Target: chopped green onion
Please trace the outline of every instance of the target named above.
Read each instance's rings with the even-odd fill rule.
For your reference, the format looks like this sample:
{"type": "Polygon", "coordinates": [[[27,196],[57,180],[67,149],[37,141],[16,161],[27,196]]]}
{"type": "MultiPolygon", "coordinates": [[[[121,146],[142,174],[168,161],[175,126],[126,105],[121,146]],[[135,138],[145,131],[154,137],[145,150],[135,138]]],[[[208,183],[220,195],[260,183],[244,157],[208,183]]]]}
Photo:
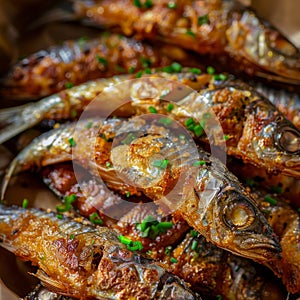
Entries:
{"type": "Polygon", "coordinates": [[[190,118],[186,120],[185,123],[185,124],[187,127],[196,123],[195,122],[193,119],[194,118],[190,118]]]}
{"type": "Polygon", "coordinates": [[[160,124],[164,124],[162,125],[168,126],[172,124],[172,119],[168,118],[162,118],[158,120],[159,125],[160,124]]]}
{"type": "Polygon", "coordinates": [[[56,206],[56,210],[58,213],[62,213],[67,212],[71,209],[71,205],[69,204],[61,204],[63,205],[58,205],[56,206]]]}
{"type": "Polygon", "coordinates": [[[192,36],[194,38],[196,38],[196,34],[192,31],[190,30],[192,29],[187,29],[186,34],[192,36]]]}
{"type": "Polygon", "coordinates": [[[194,74],[197,74],[198,75],[202,73],[202,71],[198,68],[190,68],[189,71],[194,74]]]}
{"type": "Polygon", "coordinates": [[[196,136],[199,137],[203,134],[204,130],[202,126],[201,125],[197,125],[195,126],[194,126],[193,130],[196,136]]]}
{"type": "Polygon", "coordinates": [[[178,263],[178,260],[176,258],[172,257],[170,259],[171,264],[172,263],[178,263]]]}
{"type": "Polygon", "coordinates": [[[135,67],[131,66],[128,70],[129,75],[130,74],[133,74],[135,71],[135,67]]]}
{"type": "Polygon", "coordinates": [[[140,0],[133,0],[133,4],[138,8],[142,8],[142,4],[140,0]]]}
{"type": "Polygon", "coordinates": [[[169,1],[167,5],[167,6],[169,9],[173,9],[177,8],[177,6],[176,2],[172,1],[169,1]]]}
{"type": "Polygon", "coordinates": [[[193,251],[196,251],[198,245],[198,241],[194,240],[193,240],[191,248],[193,251]]]}
{"type": "Polygon", "coordinates": [[[122,73],[126,72],[126,69],[123,67],[117,64],[114,66],[114,67],[117,72],[122,72],[122,73]]]}
{"type": "Polygon", "coordinates": [[[111,167],[111,164],[108,160],[106,163],[106,167],[109,168],[111,167]]]}
{"type": "Polygon", "coordinates": [[[174,104],[170,103],[169,103],[166,109],[168,111],[166,112],[171,112],[174,108],[174,104]]]}
{"type": "Polygon", "coordinates": [[[266,196],[264,199],[264,200],[272,205],[276,205],[277,204],[277,200],[272,198],[271,196],[266,196]]]}
{"type": "Polygon", "coordinates": [[[165,249],[165,254],[169,256],[171,253],[172,247],[171,246],[167,246],[165,249]]]}
{"type": "Polygon", "coordinates": [[[127,138],[124,138],[121,142],[121,144],[125,145],[129,145],[134,139],[135,141],[136,136],[132,133],[130,133],[125,137],[127,138]]]}
{"type": "Polygon", "coordinates": [[[69,238],[71,240],[73,240],[75,237],[74,233],[73,235],[72,233],[69,238]]]}
{"type": "Polygon", "coordinates": [[[229,136],[228,135],[224,135],[224,140],[227,141],[229,140],[229,136]]]}
{"type": "Polygon", "coordinates": [[[77,115],[77,111],[74,109],[73,108],[70,112],[72,118],[75,118],[77,115]]]}
{"type": "Polygon", "coordinates": [[[151,69],[147,68],[145,70],[144,68],[144,73],[147,74],[152,74],[151,69]]]}
{"type": "Polygon", "coordinates": [[[167,229],[171,229],[173,227],[173,223],[171,222],[161,222],[157,224],[157,227],[161,230],[167,229]]]}
{"type": "Polygon", "coordinates": [[[206,165],[206,161],[201,160],[196,162],[192,165],[195,166],[199,166],[206,165]]]}
{"type": "Polygon", "coordinates": [[[228,77],[224,74],[219,74],[219,79],[223,81],[225,81],[227,78],[228,77]]]}
{"type": "Polygon", "coordinates": [[[131,244],[127,245],[128,250],[133,251],[138,251],[143,249],[142,243],[140,241],[136,241],[132,243],[132,246],[131,244]]]}
{"type": "Polygon", "coordinates": [[[71,194],[64,197],[64,199],[65,203],[70,204],[72,204],[77,198],[78,197],[74,194],[71,194]]]}
{"type": "Polygon", "coordinates": [[[63,219],[63,215],[62,214],[58,214],[56,215],[57,219],[63,219]]]}
{"type": "Polygon", "coordinates": [[[23,199],[22,206],[22,208],[26,209],[28,206],[28,199],[24,198],[26,199],[23,199]]]}
{"type": "Polygon", "coordinates": [[[270,187],[273,192],[279,194],[283,193],[283,191],[281,187],[279,186],[272,186],[270,187]]]}
{"type": "Polygon", "coordinates": [[[97,53],[96,57],[99,64],[100,63],[104,65],[105,66],[107,66],[108,62],[107,59],[106,59],[102,57],[100,57],[97,53]]]}
{"type": "Polygon", "coordinates": [[[174,71],[172,67],[170,66],[165,66],[167,67],[163,67],[162,70],[164,72],[169,73],[173,73],[174,71]]]}
{"type": "Polygon", "coordinates": [[[89,217],[89,220],[94,224],[98,225],[102,225],[103,224],[103,220],[100,217],[97,212],[92,213],[89,217]]]}
{"type": "Polygon", "coordinates": [[[179,134],[179,136],[178,136],[180,140],[185,140],[186,138],[187,137],[183,134],[179,134]]]}
{"type": "Polygon", "coordinates": [[[92,127],[93,123],[93,121],[92,123],[91,121],[87,123],[86,128],[89,129],[92,127]]]}
{"type": "Polygon", "coordinates": [[[129,192],[128,190],[125,194],[127,198],[131,196],[130,190],[129,192]]]}
{"type": "Polygon", "coordinates": [[[105,134],[103,132],[102,134],[101,132],[100,137],[106,141],[107,143],[108,141],[108,140],[105,134]]]}
{"type": "Polygon", "coordinates": [[[136,78],[141,78],[143,74],[143,71],[140,71],[136,73],[136,78]]]}
{"type": "Polygon", "coordinates": [[[151,0],[146,0],[144,4],[144,7],[146,8],[150,8],[154,5],[153,4],[151,0]]]}
{"type": "Polygon", "coordinates": [[[65,84],[65,88],[68,89],[73,87],[73,84],[70,82],[66,82],[65,84]]]}
{"type": "Polygon", "coordinates": [[[134,242],[130,239],[122,235],[119,235],[119,239],[122,244],[127,245],[132,245],[133,243],[134,242]]]}
{"type": "Polygon", "coordinates": [[[211,75],[213,75],[215,73],[215,69],[211,66],[208,66],[207,69],[207,73],[211,75]]]}
{"type": "Polygon", "coordinates": [[[191,229],[190,234],[192,237],[197,237],[199,233],[197,231],[193,230],[192,231],[191,229]]]}
{"type": "Polygon", "coordinates": [[[171,65],[172,68],[174,72],[180,72],[182,70],[182,66],[178,63],[177,62],[173,62],[171,65]]]}
{"type": "Polygon", "coordinates": [[[222,298],[223,300],[222,295],[217,295],[217,300],[222,300],[222,298]]]}
{"type": "Polygon", "coordinates": [[[153,164],[151,164],[155,167],[162,169],[166,169],[169,163],[169,160],[167,159],[163,159],[165,160],[154,160],[153,164]]]}
{"type": "Polygon", "coordinates": [[[152,63],[150,59],[148,58],[142,57],[142,56],[139,58],[143,68],[147,68],[151,67],[152,63]]]}
{"type": "Polygon", "coordinates": [[[149,112],[152,113],[157,113],[157,111],[155,107],[151,106],[149,108],[149,112]]]}
{"type": "Polygon", "coordinates": [[[68,139],[68,141],[71,147],[75,147],[77,145],[74,139],[75,138],[72,138],[68,139]]]}
{"type": "Polygon", "coordinates": [[[206,24],[210,24],[210,22],[207,14],[199,17],[198,18],[198,25],[201,25],[199,26],[206,24]]]}
{"type": "Polygon", "coordinates": [[[246,178],[246,185],[250,187],[254,187],[258,185],[257,182],[256,182],[251,178],[246,178]]]}
{"type": "Polygon", "coordinates": [[[147,255],[152,256],[153,255],[153,251],[149,250],[145,253],[147,253],[147,255]]]}

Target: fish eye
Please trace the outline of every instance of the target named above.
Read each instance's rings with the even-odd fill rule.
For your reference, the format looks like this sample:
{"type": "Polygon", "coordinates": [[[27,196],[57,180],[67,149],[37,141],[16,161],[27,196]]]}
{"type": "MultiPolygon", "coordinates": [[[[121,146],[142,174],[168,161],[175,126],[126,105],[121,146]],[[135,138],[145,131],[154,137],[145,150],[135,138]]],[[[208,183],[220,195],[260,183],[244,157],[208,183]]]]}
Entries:
{"type": "Polygon", "coordinates": [[[233,201],[228,204],[224,209],[223,214],[223,219],[226,225],[231,228],[233,227],[238,229],[242,229],[246,228],[252,224],[255,219],[255,213],[253,208],[251,205],[240,200],[236,200],[238,201],[233,201]]]}
{"type": "Polygon", "coordinates": [[[276,142],[280,149],[287,152],[293,154],[297,154],[295,153],[300,152],[300,137],[299,132],[292,128],[282,128],[276,137],[276,142]]]}

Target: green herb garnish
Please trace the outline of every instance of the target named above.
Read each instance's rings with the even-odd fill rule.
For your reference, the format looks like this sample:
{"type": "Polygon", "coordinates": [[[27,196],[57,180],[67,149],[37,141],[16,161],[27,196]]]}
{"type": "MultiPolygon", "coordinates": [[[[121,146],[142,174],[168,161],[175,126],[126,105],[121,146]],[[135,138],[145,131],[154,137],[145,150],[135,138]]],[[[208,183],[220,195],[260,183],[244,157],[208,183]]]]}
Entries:
{"type": "Polygon", "coordinates": [[[196,251],[198,245],[198,241],[194,240],[193,240],[191,248],[193,251],[196,251]]]}
{"type": "Polygon", "coordinates": [[[142,55],[139,59],[141,63],[143,68],[147,68],[151,67],[152,63],[150,59],[148,58],[142,57],[142,55]]]}
{"type": "Polygon", "coordinates": [[[202,73],[202,71],[198,68],[190,68],[189,71],[194,74],[197,74],[198,75],[202,73]]]}
{"type": "Polygon", "coordinates": [[[136,74],[136,78],[141,78],[143,74],[143,71],[138,71],[136,74]]]}
{"type": "Polygon", "coordinates": [[[187,29],[186,32],[186,34],[192,36],[194,38],[196,38],[196,34],[192,31],[190,30],[192,29],[187,29]]]}
{"type": "Polygon", "coordinates": [[[281,187],[279,186],[271,186],[270,189],[271,187],[271,191],[273,191],[275,193],[279,194],[283,193],[283,191],[281,187]]]}
{"type": "Polygon", "coordinates": [[[199,166],[206,165],[206,161],[202,160],[200,160],[196,162],[192,165],[195,166],[199,166]]]}
{"type": "Polygon", "coordinates": [[[23,199],[22,206],[22,208],[26,209],[28,206],[28,199],[24,198],[26,199],[23,199]]]}
{"type": "Polygon", "coordinates": [[[74,109],[73,108],[70,112],[72,118],[75,118],[77,115],[77,111],[74,109]]]}
{"type": "Polygon", "coordinates": [[[65,88],[68,89],[72,88],[73,87],[73,83],[69,82],[66,82],[65,84],[65,88]]]}
{"type": "Polygon", "coordinates": [[[156,108],[152,106],[149,107],[149,112],[152,113],[156,114],[157,112],[156,108]]]}
{"type": "Polygon", "coordinates": [[[126,72],[126,69],[118,64],[117,64],[115,65],[114,66],[114,67],[117,72],[121,72],[122,73],[126,72]]]}
{"type": "Polygon", "coordinates": [[[125,194],[127,198],[131,196],[130,190],[129,192],[128,190],[125,194]]]}
{"type": "Polygon", "coordinates": [[[191,229],[190,234],[192,237],[197,237],[199,233],[197,232],[199,231],[192,230],[191,229]]]}
{"type": "Polygon", "coordinates": [[[77,145],[74,139],[75,138],[72,138],[68,139],[68,141],[71,147],[75,147],[77,145]]]}
{"type": "Polygon", "coordinates": [[[171,253],[172,247],[171,246],[167,246],[165,249],[165,254],[169,256],[171,253]]]}
{"type": "Polygon", "coordinates": [[[170,259],[171,264],[172,263],[178,263],[178,260],[176,258],[172,257],[170,259]]]}
{"type": "Polygon", "coordinates": [[[155,167],[162,169],[166,169],[169,163],[169,160],[167,159],[163,159],[165,160],[154,160],[152,165],[155,167]]]}
{"type": "Polygon", "coordinates": [[[169,103],[166,109],[168,111],[166,112],[171,112],[174,108],[174,104],[170,103],[169,103]]]}
{"type": "Polygon", "coordinates": [[[213,75],[215,73],[215,69],[211,66],[208,66],[207,69],[207,73],[211,75],[213,75]]]}
{"type": "Polygon", "coordinates": [[[199,26],[206,24],[210,24],[210,22],[207,14],[199,17],[198,18],[198,25],[201,25],[199,26]]]}
{"type": "Polygon", "coordinates": [[[107,59],[103,58],[105,57],[100,57],[97,53],[96,58],[98,62],[99,63],[104,64],[102,65],[107,66],[108,62],[107,59]]]}
{"type": "Polygon", "coordinates": [[[224,140],[227,141],[229,140],[229,136],[228,135],[224,135],[224,140]]]}
{"type": "Polygon", "coordinates": [[[277,204],[277,200],[273,198],[270,196],[265,196],[264,200],[272,205],[276,205],[277,204]]]}
{"type": "Polygon", "coordinates": [[[89,219],[91,223],[92,221],[92,223],[97,225],[101,225],[103,224],[103,220],[101,218],[98,214],[99,213],[95,212],[91,214],[90,213],[89,219]]]}
{"type": "Polygon", "coordinates": [[[136,68],[132,66],[128,69],[128,73],[131,74],[133,74],[134,73],[136,68]]]}

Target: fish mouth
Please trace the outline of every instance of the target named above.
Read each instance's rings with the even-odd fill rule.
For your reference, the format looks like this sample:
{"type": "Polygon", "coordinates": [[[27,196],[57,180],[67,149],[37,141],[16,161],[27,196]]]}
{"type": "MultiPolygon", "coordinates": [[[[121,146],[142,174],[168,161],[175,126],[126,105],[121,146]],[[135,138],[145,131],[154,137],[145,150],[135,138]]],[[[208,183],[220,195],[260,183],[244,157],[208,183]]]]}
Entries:
{"type": "Polygon", "coordinates": [[[247,239],[236,240],[236,244],[239,248],[237,252],[242,256],[253,260],[257,262],[262,263],[268,260],[273,260],[280,259],[282,250],[280,243],[276,239],[266,238],[262,240],[261,236],[257,237],[253,236],[247,239]]]}

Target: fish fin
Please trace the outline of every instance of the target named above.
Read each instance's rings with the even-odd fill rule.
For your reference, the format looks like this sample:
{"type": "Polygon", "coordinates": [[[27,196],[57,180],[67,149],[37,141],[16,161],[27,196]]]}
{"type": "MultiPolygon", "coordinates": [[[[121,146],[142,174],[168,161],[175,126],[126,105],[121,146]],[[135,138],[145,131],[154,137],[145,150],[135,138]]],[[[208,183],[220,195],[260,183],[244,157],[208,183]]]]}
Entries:
{"type": "Polygon", "coordinates": [[[49,277],[44,271],[40,270],[38,270],[36,274],[32,273],[29,273],[32,275],[38,278],[46,288],[55,293],[70,297],[74,296],[74,294],[66,292],[66,286],[62,285],[61,281],[59,281],[49,277]]]}
{"type": "Polygon", "coordinates": [[[0,236],[0,243],[1,247],[7,250],[12,253],[15,253],[16,249],[17,250],[15,246],[13,245],[11,240],[8,240],[6,235],[1,233],[0,236]]]}
{"type": "Polygon", "coordinates": [[[0,144],[1,144],[20,133],[25,130],[35,125],[40,122],[41,118],[40,114],[35,114],[33,113],[37,104],[38,103],[28,103],[28,104],[20,106],[10,108],[0,109],[0,144]]]}

